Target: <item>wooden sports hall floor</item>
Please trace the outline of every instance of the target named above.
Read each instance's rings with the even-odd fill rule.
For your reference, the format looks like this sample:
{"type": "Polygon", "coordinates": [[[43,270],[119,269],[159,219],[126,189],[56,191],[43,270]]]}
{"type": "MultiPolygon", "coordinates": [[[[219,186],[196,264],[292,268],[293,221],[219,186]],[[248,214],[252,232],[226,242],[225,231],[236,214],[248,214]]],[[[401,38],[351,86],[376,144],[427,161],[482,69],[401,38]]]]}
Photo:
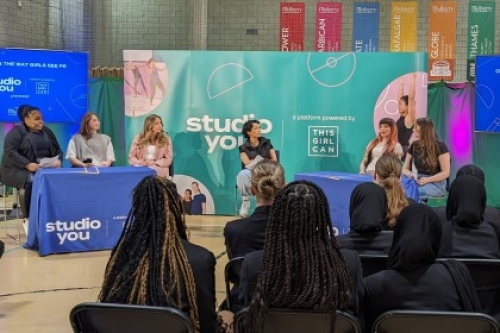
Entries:
{"type": "MultiPolygon", "coordinates": [[[[72,332],[68,317],[70,311],[73,306],[81,302],[95,301],[99,292],[106,264],[109,257],[110,251],[101,251],[52,255],[40,258],[37,253],[23,248],[25,235],[22,229],[20,243],[6,236],[5,226],[16,226],[17,220],[6,221],[0,220],[0,238],[6,245],[6,250],[0,261],[0,333],[26,333],[30,332],[45,333],[59,333],[72,332]]],[[[216,286],[217,298],[220,303],[224,298],[224,285],[223,272],[227,259],[222,232],[226,222],[235,218],[230,216],[205,216],[199,217],[187,216],[187,223],[191,233],[191,241],[207,248],[218,258],[216,269],[216,286]]],[[[8,228],[9,233],[17,234],[17,228],[8,228]]],[[[11,195],[7,199],[7,207],[12,207],[11,200],[11,195]]],[[[0,198],[2,207],[4,198],[0,198]]]]}

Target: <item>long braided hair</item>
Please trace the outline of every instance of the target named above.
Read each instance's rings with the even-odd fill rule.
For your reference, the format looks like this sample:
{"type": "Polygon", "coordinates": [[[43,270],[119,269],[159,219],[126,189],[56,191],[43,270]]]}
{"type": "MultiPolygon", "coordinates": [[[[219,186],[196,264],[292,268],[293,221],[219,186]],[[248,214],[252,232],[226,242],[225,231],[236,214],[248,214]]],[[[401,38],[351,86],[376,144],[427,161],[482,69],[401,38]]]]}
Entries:
{"type": "Polygon", "coordinates": [[[317,311],[333,311],[343,308],[349,301],[351,294],[351,282],[346,264],[341,254],[332,227],[327,199],[323,191],[316,185],[307,181],[297,181],[289,184],[279,191],[272,206],[267,229],[261,269],[258,276],[256,290],[251,301],[245,329],[251,332],[262,332],[264,315],[268,308],[307,309],[317,311]]]}
{"type": "Polygon", "coordinates": [[[187,237],[182,209],[177,199],[178,194],[172,190],[173,186],[170,181],[154,176],[148,176],[141,181],[133,191],[132,202],[132,208],[127,218],[121,237],[112,252],[106,268],[105,275],[99,298],[101,302],[158,306],[172,306],[188,314],[192,321],[197,332],[199,331],[199,318],[193,273],[182,243],[187,237]]]}

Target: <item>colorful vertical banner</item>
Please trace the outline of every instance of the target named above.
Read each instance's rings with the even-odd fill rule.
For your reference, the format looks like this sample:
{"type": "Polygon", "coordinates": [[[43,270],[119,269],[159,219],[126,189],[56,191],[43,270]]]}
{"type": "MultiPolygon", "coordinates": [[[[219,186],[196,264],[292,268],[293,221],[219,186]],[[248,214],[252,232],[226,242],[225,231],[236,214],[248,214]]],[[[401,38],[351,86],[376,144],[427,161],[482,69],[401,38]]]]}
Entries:
{"type": "Polygon", "coordinates": [[[380,11],[380,4],[377,2],[354,2],[353,29],[352,50],[356,52],[377,52],[379,49],[379,33],[380,11]]]}
{"type": "Polygon", "coordinates": [[[401,2],[397,1],[392,3],[391,12],[391,31],[390,52],[415,52],[417,49],[417,31],[418,9],[418,1],[401,2]]]}
{"type": "Polygon", "coordinates": [[[315,33],[315,51],[324,52],[339,52],[341,49],[342,15],[342,3],[338,2],[318,2],[316,8],[315,33]]]}
{"type": "Polygon", "coordinates": [[[430,5],[429,28],[428,35],[429,75],[429,80],[445,80],[450,81],[454,79],[455,63],[456,33],[457,7],[456,1],[431,1],[430,5]]]}
{"type": "Polygon", "coordinates": [[[305,3],[301,2],[282,2],[280,5],[280,50],[285,52],[292,51],[303,51],[304,47],[305,13],[305,3]]]}
{"type": "Polygon", "coordinates": [[[475,59],[476,55],[489,55],[494,53],[495,2],[496,1],[469,1],[468,22],[468,36],[467,59],[467,74],[468,80],[474,80],[476,70],[475,59]]]}

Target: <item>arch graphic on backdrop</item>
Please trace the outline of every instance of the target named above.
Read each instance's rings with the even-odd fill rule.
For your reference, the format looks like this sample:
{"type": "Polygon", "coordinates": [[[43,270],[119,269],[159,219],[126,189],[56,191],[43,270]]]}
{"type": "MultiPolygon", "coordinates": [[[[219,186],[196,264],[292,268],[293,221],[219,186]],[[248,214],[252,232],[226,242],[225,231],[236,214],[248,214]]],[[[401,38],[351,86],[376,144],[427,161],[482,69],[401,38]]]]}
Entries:
{"type": "Polygon", "coordinates": [[[349,81],[353,75],[356,69],[356,56],[354,52],[348,52],[336,57],[329,53],[313,53],[309,52],[307,59],[307,68],[309,73],[313,80],[317,82],[318,84],[328,88],[335,88],[341,86],[349,81]]]}
{"type": "Polygon", "coordinates": [[[494,93],[492,89],[488,86],[483,84],[480,84],[476,86],[476,95],[480,101],[484,104],[487,109],[490,110],[494,103],[495,99],[494,93]]]}
{"type": "Polygon", "coordinates": [[[249,69],[242,65],[237,63],[226,63],[216,68],[211,74],[207,83],[207,94],[210,99],[214,99],[235,89],[254,79],[253,75],[249,69]]]}

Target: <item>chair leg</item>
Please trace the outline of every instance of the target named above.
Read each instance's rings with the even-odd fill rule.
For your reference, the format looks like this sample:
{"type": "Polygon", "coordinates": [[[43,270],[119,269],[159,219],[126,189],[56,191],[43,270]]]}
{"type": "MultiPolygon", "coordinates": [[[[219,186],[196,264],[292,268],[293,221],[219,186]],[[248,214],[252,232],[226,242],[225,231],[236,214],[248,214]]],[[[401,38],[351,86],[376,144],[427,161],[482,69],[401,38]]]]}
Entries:
{"type": "Polygon", "coordinates": [[[15,188],[14,188],[13,192],[13,197],[15,201],[12,205],[13,207],[13,211],[15,208],[16,212],[16,219],[17,221],[15,227],[13,226],[8,226],[7,223],[7,203],[6,196],[4,196],[4,207],[5,211],[4,218],[4,228],[6,236],[20,243],[21,237],[21,225],[22,223],[21,218],[19,214],[20,204],[20,200],[19,189],[15,188]],[[17,235],[16,235],[9,233],[9,228],[16,228],[17,230],[17,235]]]}

